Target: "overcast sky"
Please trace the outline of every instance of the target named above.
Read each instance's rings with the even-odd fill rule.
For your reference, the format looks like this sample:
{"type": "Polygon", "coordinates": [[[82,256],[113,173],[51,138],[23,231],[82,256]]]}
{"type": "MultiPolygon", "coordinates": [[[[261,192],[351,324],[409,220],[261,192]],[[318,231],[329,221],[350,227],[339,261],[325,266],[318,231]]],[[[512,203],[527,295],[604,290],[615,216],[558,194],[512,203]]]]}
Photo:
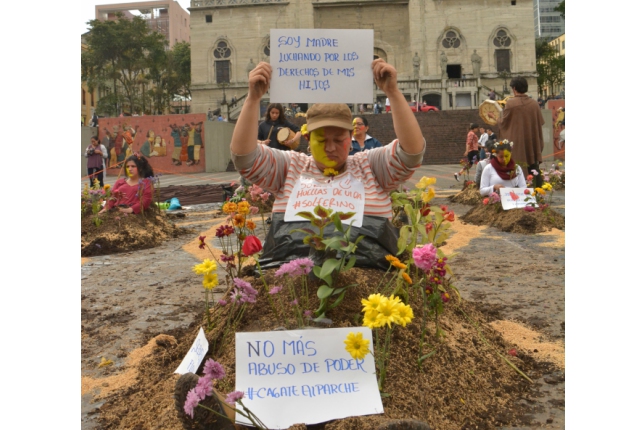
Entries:
{"type": "MultiPolygon", "coordinates": [[[[92,19],[95,19],[95,6],[98,5],[114,4],[125,3],[133,3],[138,1],[134,0],[126,1],[127,0],[119,1],[101,0],[96,1],[92,0],[82,0],[81,5],[81,11],[82,15],[78,27],[80,34],[82,34],[88,31],[88,26],[87,28],[86,22],[92,19]]],[[[190,5],[190,0],[176,0],[186,12],[189,13],[187,9],[190,5]]]]}

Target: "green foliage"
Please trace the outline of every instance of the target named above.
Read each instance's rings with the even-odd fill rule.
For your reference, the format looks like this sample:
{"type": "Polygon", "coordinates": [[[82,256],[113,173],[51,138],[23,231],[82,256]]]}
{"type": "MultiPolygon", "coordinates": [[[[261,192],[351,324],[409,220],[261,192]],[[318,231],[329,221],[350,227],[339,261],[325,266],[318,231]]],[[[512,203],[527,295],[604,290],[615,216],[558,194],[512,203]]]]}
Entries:
{"type": "Polygon", "coordinates": [[[536,69],[538,74],[537,81],[539,90],[539,94],[542,94],[542,87],[547,85],[552,87],[563,82],[565,78],[565,55],[559,55],[555,48],[545,39],[539,39],[535,41],[536,57],[536,69]]]}
{"type": "Polygon", "coordinates": [[[558,4],[554,9],[554,11],[560,12],[563,19],[565,19],[565,2],[564,0],[558,4]]]}
{"type": "Polygon", "coordinates": [[[106,21],[94,20],[89,21],[90,32],[86,37],[88,49],[82,53],[81,63],[82,81],[87,83],[90,91],[96,88],[100,89],[103,94],[96,108],[97,113],[113,115],[118,114],[126,104],[129,112],[152,112],[163,111],[170,105],[174,94],[190,96],[190,44],[185,42],[176,44],[172,50],[166,50],[168,43],[166,39],[161,33],[150,30],[144,19],[138,16],[126,20],[122,14],[118,14],[118,19],[106,21]]]}

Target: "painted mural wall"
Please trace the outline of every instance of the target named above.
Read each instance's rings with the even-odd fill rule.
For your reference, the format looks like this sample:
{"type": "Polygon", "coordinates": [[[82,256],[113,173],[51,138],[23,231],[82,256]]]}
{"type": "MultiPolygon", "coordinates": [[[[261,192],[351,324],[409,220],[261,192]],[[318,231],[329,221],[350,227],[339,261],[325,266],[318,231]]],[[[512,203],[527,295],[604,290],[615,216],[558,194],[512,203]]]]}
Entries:
{"type": "Polygon", "coordinates": [[[148,160],[156,173],[169,174],[183,174],[205,172],[204,129],[205,113],[195,114],[161,115],[130,117],[100,118],[98,124],[98,136],[102,144],[107,148],[109,155],[107,162],[107,176],[123,175],[120,171],[122,165],[127,156],[137,152],[145,156],[148,160]]]}
{"type": "Polygon", "coordinates": [[[565,160],[565,146],[564,142],[559,142],[559,135],[562,129],[559,123],[565,120],[565,99],[558,99],[556,100],[551,100],[547,101],[546,108],[552,110],[553,128],[553,143],[554,159],[565,160]]]}

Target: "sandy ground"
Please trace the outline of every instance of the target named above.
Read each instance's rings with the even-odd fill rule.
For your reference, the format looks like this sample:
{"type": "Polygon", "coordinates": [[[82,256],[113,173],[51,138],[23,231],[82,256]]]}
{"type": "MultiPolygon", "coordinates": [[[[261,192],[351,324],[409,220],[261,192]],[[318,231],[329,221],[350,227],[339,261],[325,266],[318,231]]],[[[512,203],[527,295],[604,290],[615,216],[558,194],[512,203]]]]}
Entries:
{"type": "MultiPolygon", "coordinates": [[[[82,293],[82,429],[98,428],[96,417],[104,395],[115,389],[127,388],[135,379],[135,375],[128,373],[132,359],[139,359],[149,352],[155,337],[174,329],[187,328],[203,305],[203,292],[199,277],[190,268],[208,255],[197,248],[197,234],[170,240],[150,250],[81,259],[82,293]],[[99,367],[102,357],[114,361],[112,365],[99,367]]],[[[493,326],[502,332],[507,339],[536,356],[564,369],[564,232],[558,231],[529,236],[501,232],[493,228],[467,225],[456,219],[453,236],[447,241],[444,251],[458,253],[451,264],[458,279],[457,286],[465,299],[481,304],[483,311],[493,319],[493,326]]],[[[546,375],[535,382],[540,385],[536,395],[521,401],[535,405],[536,419],[543,427],[564,428],[564,371],[546,375]]],[[[192,228],[211,239],[220,220],[211,218],[216,205],[209,205],[176,220],[176,224],[192,228]]],[[[451,204],[442,197],[434,203],[450,205],[458,218],[468,210],[468,206],[451,204]]]]}

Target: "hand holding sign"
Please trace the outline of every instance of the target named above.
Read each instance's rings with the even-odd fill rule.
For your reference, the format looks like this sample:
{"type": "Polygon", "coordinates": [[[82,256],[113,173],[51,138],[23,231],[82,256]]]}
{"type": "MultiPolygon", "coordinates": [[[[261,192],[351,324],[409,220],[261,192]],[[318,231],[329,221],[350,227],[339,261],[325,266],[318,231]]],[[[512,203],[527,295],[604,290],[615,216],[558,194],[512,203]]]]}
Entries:
{"type": "Polygon", "coordinates": [[[259,99],[268,91],[270,85],[272,69],[268,63],[260,62],[249,74],[249,91],[248,98],[259,99]]]}
{"type": "Polygon", "coordinates": [[[374,79],[378,87],[387,94],[393,91],[397,90],[397,72],[395,68],[383,60],[379,58],[374,60],[372,64],[374,79]]]}

